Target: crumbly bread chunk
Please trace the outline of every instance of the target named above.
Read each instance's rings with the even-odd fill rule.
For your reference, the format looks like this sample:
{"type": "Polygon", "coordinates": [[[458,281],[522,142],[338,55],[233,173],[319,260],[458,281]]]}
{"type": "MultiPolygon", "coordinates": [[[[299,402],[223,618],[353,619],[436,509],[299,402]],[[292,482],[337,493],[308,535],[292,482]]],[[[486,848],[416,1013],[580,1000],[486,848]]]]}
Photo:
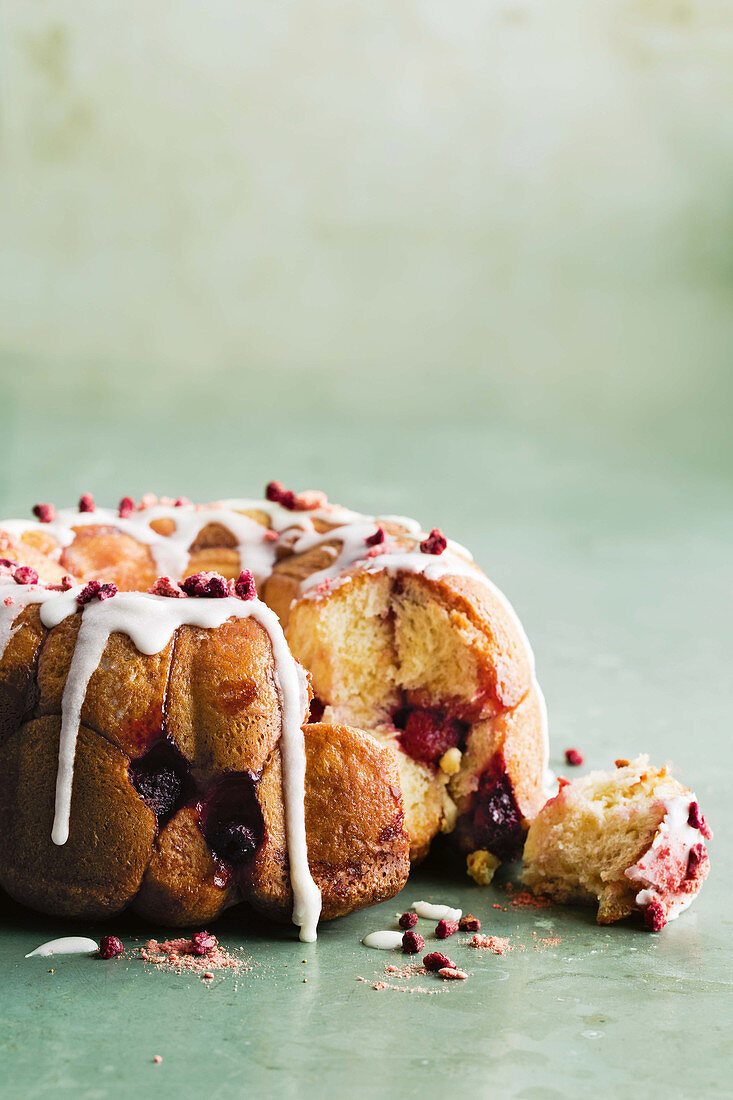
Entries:
{"type": "Polygon", "coordinates": [[[530,825],[524,851],[524,883],[536,893],[544,893],[562,902],[598,902],[598,923],[611,923],[641,909],[649,926],[664,925],[690,903],[708,873],[709,863],[703,840],[710,835],[693,793],[671,776],[665,767],[652,768],[646,755],[628,763],[622,760],[614,772],[595,771],[571,783],[565,782],[530,825]]]}

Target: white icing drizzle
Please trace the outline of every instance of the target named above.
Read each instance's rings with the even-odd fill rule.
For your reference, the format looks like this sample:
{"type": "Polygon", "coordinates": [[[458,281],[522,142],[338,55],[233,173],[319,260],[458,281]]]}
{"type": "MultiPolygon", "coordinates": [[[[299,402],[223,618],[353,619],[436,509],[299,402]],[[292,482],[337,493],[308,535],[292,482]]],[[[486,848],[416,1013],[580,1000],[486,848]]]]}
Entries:
{"type": "Polygon", "coordinates": [[[445,904],[431,903],[423,901],[418,901],[412,904],[411,908],[417,913],[418,917],[434,920],[443,920],[458,921],[462,914],[461,908],[453,908],[445,904]]]}
{"type": "Polygon", "coordinates": [[[370,933],[365,936],[362,940],[363,945],[369,948],[380,950],[393,950],[402,946],[403,933],[389,930],[383,930],[370,933]]]}
{"type": "Polygon", "coordinates": [[[665,908],[667,922],[676,919],[692,902],[698,891],[688,891],[670,892],[669,882],[676,869],[679,879],[684,878],[691,848],[702,841],[702,833],[688,823],[690,804],[697,799],[693,796],[676,796],[663,801],[665,814],[650,847],[638,861],[624,872],[626,877],[643,887],[635,898],[636,904],[644,909],[652,900],[659,900],[665,908]]]}
{"type": "Polygon", "coordinates": [[[46,957],[54,955],[88,954],[95,953],[98,949],[98,943],[90,938],[72,936],[54,939],[44,943],[32,951],[25,955],[25,959],[37,956],[46,957]]]}

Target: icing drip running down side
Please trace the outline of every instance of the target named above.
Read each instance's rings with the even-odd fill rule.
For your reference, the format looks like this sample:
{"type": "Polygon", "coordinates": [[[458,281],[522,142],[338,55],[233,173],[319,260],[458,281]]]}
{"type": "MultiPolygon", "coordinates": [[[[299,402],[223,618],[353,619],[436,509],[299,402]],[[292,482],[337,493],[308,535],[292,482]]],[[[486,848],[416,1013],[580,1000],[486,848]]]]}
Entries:
{"type": "MultiPolygon", "coordinates": [[[[169,642],[177,628],[185,624],[213,630],[231,618],[255,618],[268,633],[273,650],[276,683],[282,709],[282,751],[285,815],[291,883],[294,900],[293,921],[299,928],[302,941],[314,941],[321,907],[320,892],[313,879],[308,865],[304,802],[305,772],[305,747],[302,726],[306,712],[307,691],[305,674],[291,654],[276,614],[258,599],[245,601],[232,597],[211,600],[187,598],[178,600],[142,593],[123,592],[106,601],[92,601],[83,607],[81,624],[62,699],[62,716],[52,841],[61,846],[68,840],[75,755],[81,712],[89,680],[99,664],[111,633],[126,633],[140,652],[149,655],[159,653],[169,642]]],[[[79,610],[77,600],[81,585],[61,593],[34,586],[3,585],[13,602],[0,604],[0,637],[11,637],[13,620],[29,603],[41,603],[41,621],[49,630],[79,610]]]]}

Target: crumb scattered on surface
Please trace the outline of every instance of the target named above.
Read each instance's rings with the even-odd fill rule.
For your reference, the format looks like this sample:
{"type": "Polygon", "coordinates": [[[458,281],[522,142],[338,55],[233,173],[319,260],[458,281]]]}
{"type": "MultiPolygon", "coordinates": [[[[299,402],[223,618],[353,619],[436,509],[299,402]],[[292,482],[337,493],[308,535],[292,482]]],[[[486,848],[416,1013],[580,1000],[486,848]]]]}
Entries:
{"type": "Polygon", "coordinates": [[[490,935],[477,934],[472,937],[470,942],[470,946],[482,950],[488,950],[497,955],[503,955],[515,949],[515,947],[508,938],[494,936],[490,935]]]}
{"type": "Polygon", "coordinates": [[[511,884],[507,886],[507,892],[511,897],[511,906],[517,908],[534,908],[536,909],[549,907],[552,904],[550,898],[543,895],[535,895],[524,889],[520,889],[516,894],[511,884]]]}
{"type": "Polygon", "coordinates": [[[199,973],[203,979],[213,979],[215,971],[237,971],[248,970],[250,966],[244,958],[238,957],[217,944],[213,949],[205,954],[199,954],[193,941],[185,938],[162,941],[149,940],[138,950],[143,961],[154,966],[181,974],[185,971],[199,973]]]}
{"type": "Polygon", "coordinates": [[[162,1056],[156,1054],[153,1059],[154,1063],[159,1064],[163,1062],[162,1056]]]}

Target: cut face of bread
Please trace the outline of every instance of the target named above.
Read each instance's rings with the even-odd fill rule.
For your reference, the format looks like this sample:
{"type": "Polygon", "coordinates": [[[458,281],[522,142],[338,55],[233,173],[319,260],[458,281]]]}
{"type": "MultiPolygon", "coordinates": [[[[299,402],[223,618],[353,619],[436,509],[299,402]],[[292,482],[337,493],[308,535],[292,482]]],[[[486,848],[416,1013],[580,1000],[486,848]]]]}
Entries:
{"type": "MultiPolygon", "coordinates": [[[[510,608],[479,571],[463,560],[467,576],[451,575],[449,569],[436,578],[412,571],[411,545],[403,537],[404,551],[395,555],[396,568],[353,568],[331,583],[309,590],[307,578],[299,583],[306,591],[288,610],[286,636],[293,652],[311,672],[314,693],[326,721],[344,721],[367,729],[397,750],[413,859],[423,857],[437,831],[452,832],[464,852],[486,847],[501,859],[514,858],[521,850],[527,820],[544,802],[545,733],[543,703],[533,676],[531,652],[510,608]]],[[[290,577],[296,572],[292,559],[287,561],[290,577]]]]}
{"type": "Polygon", "coordinates": [[[694,795],[663,769],[652,768],[644,755],[629,764],[623,763],[612,772],[594,772],[562,787],[557,796],[548,802],[530,826],[524,850],[524,882],[535,892],[548,894],[559,901],[598,902],[598,923],[611,923],[640,910],[649,929],[658,930],[681,913],[694,899],[710,869],[705,842],[711,835],[694,795]]]}

